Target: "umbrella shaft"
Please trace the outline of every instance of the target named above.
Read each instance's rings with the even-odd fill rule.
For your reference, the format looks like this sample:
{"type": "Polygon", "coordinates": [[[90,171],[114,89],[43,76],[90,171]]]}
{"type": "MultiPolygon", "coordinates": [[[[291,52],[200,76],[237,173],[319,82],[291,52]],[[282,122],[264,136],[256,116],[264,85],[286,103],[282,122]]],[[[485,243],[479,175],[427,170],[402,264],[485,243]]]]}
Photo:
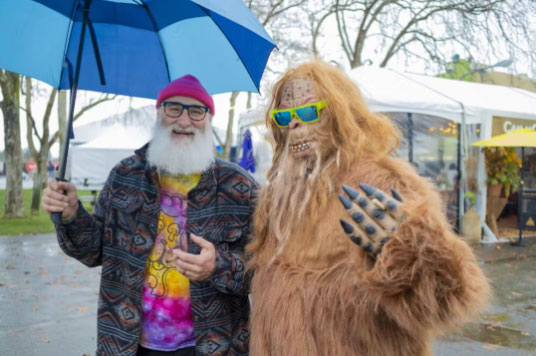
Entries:
{"type": "Polygon", "coordinates": [[[70,105],[65,137],[64,142],[62,160],[58,177],[62,181],[65,177],[69,147],[72,130],[78,83],[79,77],[84,44],[85,40],[85,34],[89,17],[89,8],[92,0],[85,0],[85,5],[83,11],[83,18],[76,64],[75,69],[75,74],[71,88],[70,105]]]}

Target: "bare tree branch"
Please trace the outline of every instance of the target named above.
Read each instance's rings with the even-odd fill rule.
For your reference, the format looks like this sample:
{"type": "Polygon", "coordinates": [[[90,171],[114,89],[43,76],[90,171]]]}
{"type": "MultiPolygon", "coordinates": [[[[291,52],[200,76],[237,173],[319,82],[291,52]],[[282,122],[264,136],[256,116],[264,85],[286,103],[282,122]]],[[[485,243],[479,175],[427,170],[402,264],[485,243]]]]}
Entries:
{"type": "Polygon", "coordinates": [[[414,56],[415,50],[405,51],[406,47],[419,46],[429,58],[423,61],[443,61],[451,56],[453,51],[460,51],[467,57],[477,53],[483,62],[491,62],[508,57],[523,56],[527,62],[531,64],[533,72],[536,71],[536,42],[532,40],[535,28],[530,26],[536,13],[536,1],[530,0],[370,0],[366,1],[336,0],[328,12],[317,13],[309,12],[314,54],[319,52],[320,25],[330,16],[334,14],[334,27],[338,33],[340,41],[340,47],[352,68],[363,63],[363,55],[374,57],[381,66],[385,66],[399,53],[403,56],[414,56]]]}
{"type": "Polygon", "coordinates": [[[32,128],[33,129],[33,133],[39,140],[40,138],[40,134],[39,134],[35,125],[35,120],[31,112],[29,114],[28,112],[24,106],[20,106],[19,104],[18,108],[23,111],[28,115],[30,116],[32,128]]]}
{"type": "Polygon", "coordinates": [[[118,96],[116,95],[109,96],[108,94],[98,99],[83,107],[79,112],[74,115],[73,120],[74,121],[75,121],[81,117],[84,113],[96,106],[104,102],[113,100],[118,96]]]}

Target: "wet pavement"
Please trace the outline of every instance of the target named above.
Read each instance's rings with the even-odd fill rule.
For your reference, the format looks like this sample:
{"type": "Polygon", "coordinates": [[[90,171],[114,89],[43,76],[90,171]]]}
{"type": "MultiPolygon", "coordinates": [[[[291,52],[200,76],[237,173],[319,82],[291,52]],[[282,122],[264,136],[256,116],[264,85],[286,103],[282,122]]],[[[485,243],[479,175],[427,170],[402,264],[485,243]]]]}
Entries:
{"type": "MultiPolygon", "coordinates": [[[[101,268],[91,269],[68,257],[59,248],[54,234],[33,236],[0,237],[0,356],[74,356],[93,355],[95,350],[97,295],[101,268]]],[[[444,337],[434,344],[435,356],[519,355],[523,356],[536,355],[536,238],[527,238],[527,247],[515,247],[507,244],[485,245],[477,244],[473,246],[482,267],[492,282],[495,297],[491,306],[481,317],[468,325],[461,331],[444,337]]]]}
{"type": "Polygon", "coordinates": [[[66,255],[59,249],[55,235],[46,235],[11,237],[0,237],[0,356],[72,356],[93,355],[95,351],[97,294],[99,282],[100,268],[90,269],[66,255]]]}
{"type": "Polygon", "coordinates": [[[492,303],[486,312],[478,319],[466,326],[461,332],[447,336],[435,345],[436,355],[447,355],[466,356],[495,354],[503,356],[516,355],[536,355],[536,237],[524,238],[527,245],[523,247],[513,246],[508,243],[504,243],[484,245],[477,244],[472,246],[482,267],[492,284],[494,296],[492,303]]]}

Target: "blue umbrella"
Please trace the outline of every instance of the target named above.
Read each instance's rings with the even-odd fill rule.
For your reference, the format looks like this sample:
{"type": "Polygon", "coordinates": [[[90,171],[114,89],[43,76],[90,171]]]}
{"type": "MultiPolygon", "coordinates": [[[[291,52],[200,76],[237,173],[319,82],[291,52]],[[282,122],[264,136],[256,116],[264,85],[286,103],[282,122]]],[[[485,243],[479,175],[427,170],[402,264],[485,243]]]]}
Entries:
{"type": "Polygon", "coordinates": [[[72,89],[78,52],[83,47],[80,66],[79,89],[146,98],[155,98],[159,90],[172,80],[187,74],[194,74],[212,94],[234,91],[258,91],[260,80],[270,53],[275,45],[264,29],[241,0],[16,0],[1,0],[0,5],[0,68],[35,78],[59,89],[72,89]],[[80,37],[85,30],[84,41],[80,37]]]}
{"type": "Polygon", "coordinates": [[[158,91],[171,81],[186,74],[194,74],[212,94],[233,91],[258,91],[261,78],[269,56],[275,45],[264,29],[241,0],[0,0],[0,68],[38,79],[58,89],[71,89],[71,96],[63,158],[58,179],[64,178],[77,89],[156,99],[158,91]]]}
{"type": "Polygon", "coordinates": [[[253,153],[253,149],[252,136],[251,132],[248,128],[244,134],[242,145],[242,156],[239,165],[245,169],[251,171],[253,174],[255,171],[255,159],[253,153]]]}

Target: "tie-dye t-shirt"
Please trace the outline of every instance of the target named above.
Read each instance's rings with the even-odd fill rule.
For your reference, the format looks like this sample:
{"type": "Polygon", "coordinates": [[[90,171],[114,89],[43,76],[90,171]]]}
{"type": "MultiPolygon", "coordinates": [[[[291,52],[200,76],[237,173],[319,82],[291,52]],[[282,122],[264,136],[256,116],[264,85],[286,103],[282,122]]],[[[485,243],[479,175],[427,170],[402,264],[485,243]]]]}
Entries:
{"type": "Polygon", "coordinates": [[[187,251],[186,211],[188,191],[195,187],[200,179],[200,174],[183,176],[163,175],[160,180],[161,210],[159,217],[158,231],[156,241],[147,261],[142,303],[143,307],[140,343],[143,347],[155,350],[166,351],[171,351],[195,345],[189,285],[189,280],[176,269],[174,262],[168,260],[175,258],[171,252],[175,247],[187,251]]]}

